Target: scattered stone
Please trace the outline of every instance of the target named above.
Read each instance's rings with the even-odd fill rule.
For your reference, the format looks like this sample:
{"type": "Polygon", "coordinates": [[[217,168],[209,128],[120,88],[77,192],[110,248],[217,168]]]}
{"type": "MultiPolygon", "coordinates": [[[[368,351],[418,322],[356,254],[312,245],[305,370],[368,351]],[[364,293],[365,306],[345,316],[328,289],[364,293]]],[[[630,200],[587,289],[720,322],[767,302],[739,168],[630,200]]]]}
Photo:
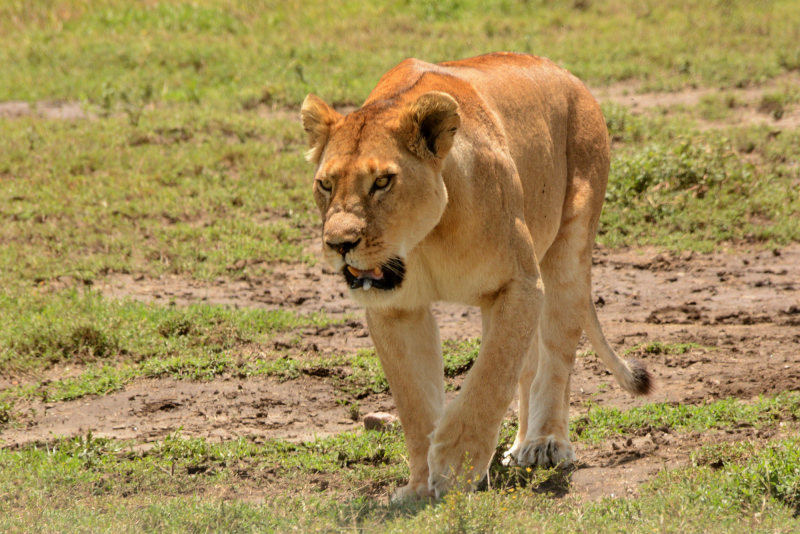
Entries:
{"type": "Polygon", "coordinates": [[[787,315],[800,314],[800,305],[792,305],[787,309],[783,312],[783,313],[787,315]]]}
{"type": "Polygon", "coordinates": [[[395,428],[399,419],[391,414],[383,412],[374,412],[365,415],[363,418],[365,430],[379,430],[377,431],[391,430],[395,428]]]}
{"type": "Polygon", "coordinates": [[[232,264],[228,265],[226,268],[228,271],[241,270],[245,268],[247,264],[245,260],[241,259],[239,260],[238,260],[232,264]]]}
{"type": "Polygon", "coordinates": [[[346,378],[350,373],[345,369],[338,367],[330,367],[319,366],[315,367],[311,367],[302,369],[301,372],[306,375],[321,378],[329,377],[346,378]]]}
{"type": "Polygon", "coordinates": [[[681,306],[668,306],[653,310],[646,320],[646,324],[692,324],[700,321],[703,317],[701,310],[695,305],[687,303],[681,306]]]}

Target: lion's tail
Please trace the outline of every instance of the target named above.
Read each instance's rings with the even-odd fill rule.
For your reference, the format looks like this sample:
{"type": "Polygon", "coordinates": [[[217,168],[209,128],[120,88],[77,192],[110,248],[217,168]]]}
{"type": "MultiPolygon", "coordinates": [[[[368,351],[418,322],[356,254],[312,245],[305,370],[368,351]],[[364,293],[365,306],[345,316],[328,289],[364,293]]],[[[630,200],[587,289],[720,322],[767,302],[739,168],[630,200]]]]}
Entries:
{"type": "Polygon", "coordinates": [[[601,328],[594,304],[590,301],[588,317],[588,324],[584,324],[584,329],[590,342],[601,359],[610,370],[622,387],[633,395],[647,395],[653,390],[654,380],[642,363],[636,360],[622,360],[609,344],[601,328]]]}

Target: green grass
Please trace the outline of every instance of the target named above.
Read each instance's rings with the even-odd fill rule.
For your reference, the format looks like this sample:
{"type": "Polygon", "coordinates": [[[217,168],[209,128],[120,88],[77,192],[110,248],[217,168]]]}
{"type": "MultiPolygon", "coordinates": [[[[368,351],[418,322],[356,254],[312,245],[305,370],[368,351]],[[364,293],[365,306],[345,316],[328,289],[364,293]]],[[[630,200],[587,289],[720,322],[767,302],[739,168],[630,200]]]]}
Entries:
{"type": "Polygon", "coordinates": [[[635,353],[651,354],[655,355],[660,354],[684,354],[693,349],[709,350],[707,348],[695,343],[667,343],[655,341],[638,344],[624,351],[624,355],[635,353]]]}
{"type": "MultiPolygon", "coordinates": [[[[255,76],[247,61],[263,44],[254,37],[285,43],[257,59],[294,74],[299,60],[269,61],[288,41],[279,31],[256,32],[265,23],[295,35],[290,24],[313,20],[320,27],[312,41],[341,22],[330,18],[335,7],[306,7],[306,11],[274,6],[264,10],[236,4],[162,4],[149,9],[109,1],[102,10],[73,2],[52,11],[47,3],[31,7],[14,1],[2,5],[15,23],[5,27],[5,38],[30,44],[52,32],[40,54],[59,57],[59,69],[46,68],[47,77],[28,59],[8,63],[28,74],[4,77],[20,88],[46,92],[32,96],[8,91],[2,98],[79,98],[75,86],[94,95],[89,109],[100,117],[89,121],[48,121],[35,118],[0,119],[4,134],[0,140],[0,194],[9,201],[0,206],[0,242],[10,246],[0,247],[0,285],[5,286],[67,277],[88,282],[110,273],[180,274],[203,280],[221,276],[264,277],[276,261],[315,262],[305,249],[318,219],[309,187],[310,168],[302,157],[305,147],[302,129],[293,121],[265,118],[241,106],[236,91],[259,92],[241,77],[219,87],[207,70],[197,73],[197,91],[205,95],[198,104],[171,94],[179,85],[158,78],[179,76],[181,69],[170,62],[147,61],[127,74],[117,72],[121,58],[93,61],[91,72],[73,80],[82,70],[70,67],[70,59],[82,62],[106,49],[125,57],[125,46],[143,46],[156,36],[169,44],[150,47],[152,54],[178,54],[170,46],[186,47],[186,54],[202,54],[203,47],[212,45],[227,51],[202,69],[234,69],[255,76]],[[81,50],[61,46],[64,39],[81,50]],[[160,72],[148,79],[147,68],[160,72]],[[240,54],[234,62],[225,54],[240,54]]],[[[604,104],[610,134],[617,142],[599,240],[607,246],[643,245],[708,250],[720,243],[754,242],[774,246],[798,240],[797,131],[778,134],[763,128],[732,129],[721,132],[697,132],[687,116],[634,116],[622,105],[604,104]],[[744,157],[755,150],[770,153],[761,164],[744,157]]],[[[777,1],[767,11],[736,3],[725,6],[699,1],[692,12],[665,14],[653,5],[637,16],[621,2],[589,2],[587,10],[559,4],[536,10],[544,18],[569,16],[575,28],[586,26],[601,13],[645,29],[652,24],[663,26],[689,14],[721,31],[723,23],[740,22],[736,37],[747,41],[748,31],[771,33],[792,18],[777,1]]],[[[393,51],[382,42],[379,54],[357,54],[358,60],[380,62],[367,70],[329,56],[304,62],[358,71],[341,74],[360,87],[337,97],[336,78],[324,73],[287,92],[295,95],[274,101],[297,104],[307,91],[316,91],[334,101],[359,101],[394,60],[381,63],[379,55],[393,51]]],[[[500,5],[493,15],[462,2],[435,7],[412,3],[405,8],[423,15],[421,26],[456,28],[501,16],[515,23],[523,4],[500,5]],[[459,14],[442,18],[439,8],[459,14]]],[[[787,86],[764,96],[761,106],[771,114],[797,104],[797,90],[787,86]]],[[[385,6],[366,9],[361,16],[388,24],[401,8],[385,6]]],[[[748,51],[771,57],[790,49],[773,40],[769,49],[758,52],[766,41],[748,51]]],[[[613,62],[595,62],[599,50],[592,46],[589,70],[613,67],[613,62]]],[[[596,23],[594,39],[611,39],[611,28],[596,23]]],[[[360,33],[355,44],[346,39],[338,46],[363,46],[360,33]]],[[[18,46],[0,48],[6,54],[21,54],[18,46]]],[[[726,51],[733,62],[743,59],[733,48],[726,51]]],[[[557,40],[560,46],[574,46],[574,39],[557,40]]],[[[566,56],[579,61],[580,53],[571,49],[566,56]]],[[[625,38],[628,45],[645,46],[644,42],[625,38]]],[[[271,83],[293,85],[273,75],[271,83]]],[[[640,60],[635,64],[652,67],[656,62],[640,60]]],[[[338,6],[343,14],[355,7],[349,5],[338,6]]],[[[464,55],[442,51],[442,58],[464,55]]]]}
{"type": "MultiPolygon", "coordinates": [[[[92,305],[120,307],[123,313],[107,318],[110,323],[100,326],[73,326],[81,320],[55,314],[64,323],[54,323],[47,310],[32,324],[19,325],[9,333],[5,348],[0,347],[4,367],[21,374],[35,376],[56,363],[72,365],[81,372],[72,377],[26,383],[0,391],[0,401],[36,397],[51,402],[72,400],[89,395],[103,395],[119,390],[136,377],[208,380],[224,376],[250,377],[267,376],[283,380],[293,380],[305,375],[319,374],[321,369],[342,368],[346,373],[328,372],[323,375],[340,390],[345,399],[359,399],[370,395],[389,391],[387,379],[373,350],[361,350],[354,354],[280,356],[269,349],[260,350],[257,358],[245,353],[244,346],[260,346],[275,333],[307,325],[321,326],[330,323],[324,316],[300,316],[287,312],[260,312],[252,310],[242,314],[228,308],[195,305],[186,309],[148,305],[135,302],[116,303],[93,295],[79,297],[75,294],[77,304],[92,305]],[[107,330],[115,333],[110,337],[102,334],[103,348],[113,344],[113,351],[100,353],[96,345],[75,344],[76,333],[98,335],[107,330]]],[[[465,374],[478,355],[479,340],[462,342],[444,342],[445,376],[452,378],[465,374]]],[[[0,403],[0,424],[12,417],[11,403],[3,411],[0,403]]],[[[108,315],[108,310],[95,312],[100,316],[108,315]]]]}
{"type": "MultiPolygon", "coordinates": [[[[247,278],[267,276],[274,261],[316,261],[303,250],[318,220],[307,183],[310,170],[301,157],[304,147],[298,124],[179,107],[173,115],[148,111],[138,127],[119,117],[71,123],[30,119],[6,121],[8,135],[0,141],[0,175],[7,175],[0,187],[9,202],[0,207],[0,240],[12,246],[0,247],[0,279],[6,286],[64,277],[89,282],[110,273],[182,274],[200,279],[228,276],[247,278]],[[179,142],[165,141],[163,132],[177,131],[189,137],[179,142]],[[141,145],[136,140],[149,135],[158,142],[141,145]]],[[[790,131],[777,135],[765,126],[695,134],[684,128],[684,120],[633,116],[620,106],[604,106],[611,135],[624,143],[615,153],[599,238],[607,246],[652,244],[677,249],[709,250],[721,242],[783,244],[800,239],[796,189],[799,133],[790,131]],[[765,158],[759,165],[744,157],[755,152],[765,158]]]]}
{"type": "Polygon", "coordinates": [[[193,358],[221,357],[228,352],[246,345],[264,343],[277,333],[309,326],[323,326],[333,323],[323,314],[300,315],[292,311],[247,309],[242,310],[207,304],[194,304],[184,308],[129,300],[108,299],[93,291],[68,290],[57,293],[22,291],[15,295],[0,293],[0,365],[7,372],[22,375],[37,375],[57,364],[78,366],[86,364],[120,364],[140,361],[145,368],[149,359],[164,361],[175,357],[186,367],[193,358]]]}
{"type": "Polygon", "coordinates": [[[699,104],[699,114],[702,119],[712,121],[720,121],[729,118],[733,110],[742,106],[743,103],[732,93],[719,95],[713,94],[702,97],[699,104]]]}
{"type": "Polygon", "coordinates": [[[800,197],[796,194],[797,154],[787,143],[798,142],[798,132],[792,131],[779,141],[765,128],[749,128],[720,132],[713,131],[683,136],[667,142],[652,142],[621,148],[614,156],[598,240],[608,246],[635,245],[654,245],[680,250],[710,251],[721,243],[747,243],[786,244],[800,240],[800,197]],[[762,165],[756,165],[745,159],[744,153],[753,152],[757,146],[770,157],[762,165]]]}
{"type": "Polygon", "coordinates": [[[62,275],[86,281],[111,272],[141,272],[155,276],[167,272],[207,279],[222,275],[240,277],[268,275],[270,264],[278,260],[311,261],[302,244],[315,218],[302,171],[307,171],[302,155],[304,145],[298,125],[284,121],[265,121],[253,116],[179,107],[165,113],[147,112],[136,127],[121,117],[75,122],[0,119],[5,134],[0,142],[0,192],[9,201],[0,205],[0,241],[13,246],[0,247],[0,282],[48,280],[62,275]]]}
{"type": "Polygon", "coordinates": [[[6,401],[0,401],[0,430],[6,425],[11,422],[14,416],[13,415],[14,402],[6,401]]]}
{"type": "Polygon", "coordinates": [[[0,60],[6,74],[0,84],[0,100],[83,99],[102,104],[140,100],[197,103],[220,102],[229,107],[246,107],[254,102],[297,105],[310,89],[335,102],[361,102],[382,72],[410,55],[436,62],[498,50],[527,52],[550,57],[594,85],[638,78],[649,88],[672,89],[686,84],[747,85],[798,69],[799,15],[792,0],[776,0],[766,3],[696,0],[678,5],[626,0],[493,2],[469,0],[382,2],[366,4],[352,1],[251,3],[242,1],[162,2],[144,5],[112,0],[92,4],[76,0],[29,3],[18,0],[6,0],[0,7],[0,60]]]}
{"type": "Polygon", "coordinates": [[[190,496],[203,489],[218,486],[235,486],[238,481],[246,480],[252,488],[264,491],[278,478],[284,486],[303,492],[314,491],[314,477],[324,476],[333,490],[346,493],[353,485],[378,488],[407,476],[403,441],[397,433],[364,432],[359,434],[347,433],[299,445],[274,439],[258,445],[244,438],[226,443],[213,443],[201,438],[185,438],[175,433],[142,452],[130,448],[136,444],[94,437],[91,433],[71,439],[58,439],[46,444],[31,446],[18,451],[0,450],[0,465],[4,474],[0,478],[0,491],[4,496],[0,505],[0,515],[5,516],[19,507],[35,506],[44,497],[54,509],[70,508],[77,494],[86,502],[96,497],[124,505],[126,500],[145,503],[156,497],[190,496]]]}
{"type": "Polygon", "coordinates": [[[792,421],[800,418],[800,394],[785,392],[775,397],[766,397],[752,403],[746,403],[733,399],[725,399],[701,405],[661,403],[648,404],[625,411],[612,407],[604,407],[592,406],[587,415],[572,421],[572,439],[596,443],[610,437],[631,434],[643,430],[656,429],[667,432],[705,431],[733,427],[760,427],[769,426],[781,421],[792,421]]]}
{"type": "Polygon", "coordinates": [[[174,433],[145,451],[133,449],[134,444],[86,436],[13,450],[0,450],[0,528],[8,532],[23,531],[38,523],[53,531],[127,530],[172,532],[221,529],[233,532],[259,530],[337,531],[354,528],[367,532],[473,532],[541,529],[567,531],[791,532],[798,527],[796,515],[800,504],[800,444],[795,437],[776,441],[766,447],[738,446],[737,461],[716,462],[718,448],[704,448],[699,455],[707,460],[685,469],[665,470],[641,488],[636,498],[607,498],[588,504],[570,498],[551,499],[541,487],[549,479],[533,476],[527,486],[500,486],[478,494],[452,493],[440,501],[392,504],[374,500],[371,496],[389,489],[406,475],[402,441],[397,433],[359,432],[297,445],[276,440],[261,444],[242,439],[217,445],[201,438],[186,438],[174,433]],[[288,493],[272,493],[276,480],[282,480],[288,493]],[[257,497],[254,502],[239,498],[231,500],[230,495],[257,497]]]}

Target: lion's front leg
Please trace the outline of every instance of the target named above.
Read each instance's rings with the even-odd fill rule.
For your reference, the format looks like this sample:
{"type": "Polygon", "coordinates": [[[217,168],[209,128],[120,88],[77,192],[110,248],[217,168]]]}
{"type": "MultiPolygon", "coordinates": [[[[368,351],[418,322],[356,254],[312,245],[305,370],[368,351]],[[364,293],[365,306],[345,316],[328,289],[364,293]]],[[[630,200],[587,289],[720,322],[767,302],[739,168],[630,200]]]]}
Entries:
{"type": "Polygon", "coordinates": [[[369,329],[398,410],[408,450],[410,469],[410,479],[408,485],[399,489],[392,499],[428,497],[428,467],[427,458],[430,442],[429,437],[442,414],[444,406],[444,382],[442,353],[438,329],[430,309],[424,309],[412,311],[376,310],[367,309],[367,318],[369,329]]]}
{"type": "Polygon", "coordinates": [[[482,310],[485,317],[483,337],[479,356],[465,381],[458,397],[447,409],[436,429],[428,455],[429,485],[437,498],[456,485],[463,484],[472,489],[485,477],[498,440],[501,422],[513,398],[523,359],[533,338],[542,301],[542,285],[537,275],[528,275],[524,279],[511,282],[502,289],[492,304],[482,310]]]}

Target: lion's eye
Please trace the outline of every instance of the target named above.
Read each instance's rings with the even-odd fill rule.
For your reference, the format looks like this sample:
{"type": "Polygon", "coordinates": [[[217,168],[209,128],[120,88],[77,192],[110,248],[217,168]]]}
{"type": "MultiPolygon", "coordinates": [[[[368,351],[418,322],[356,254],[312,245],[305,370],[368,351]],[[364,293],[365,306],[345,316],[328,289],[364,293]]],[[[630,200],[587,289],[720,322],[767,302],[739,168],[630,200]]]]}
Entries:
{"type": "Polygon", "coordinates": [[[391,182],[395,175],[385,175],[376,179],[373,185],[373,190],[383,189],[387,187],[391,182]]]}
{"type": "Polygon", "coordinates": [[[318,180],[318,184],[321,189],[327,192],[331,191],[333,186],[332,182],[329,180],[318,180]]]}

